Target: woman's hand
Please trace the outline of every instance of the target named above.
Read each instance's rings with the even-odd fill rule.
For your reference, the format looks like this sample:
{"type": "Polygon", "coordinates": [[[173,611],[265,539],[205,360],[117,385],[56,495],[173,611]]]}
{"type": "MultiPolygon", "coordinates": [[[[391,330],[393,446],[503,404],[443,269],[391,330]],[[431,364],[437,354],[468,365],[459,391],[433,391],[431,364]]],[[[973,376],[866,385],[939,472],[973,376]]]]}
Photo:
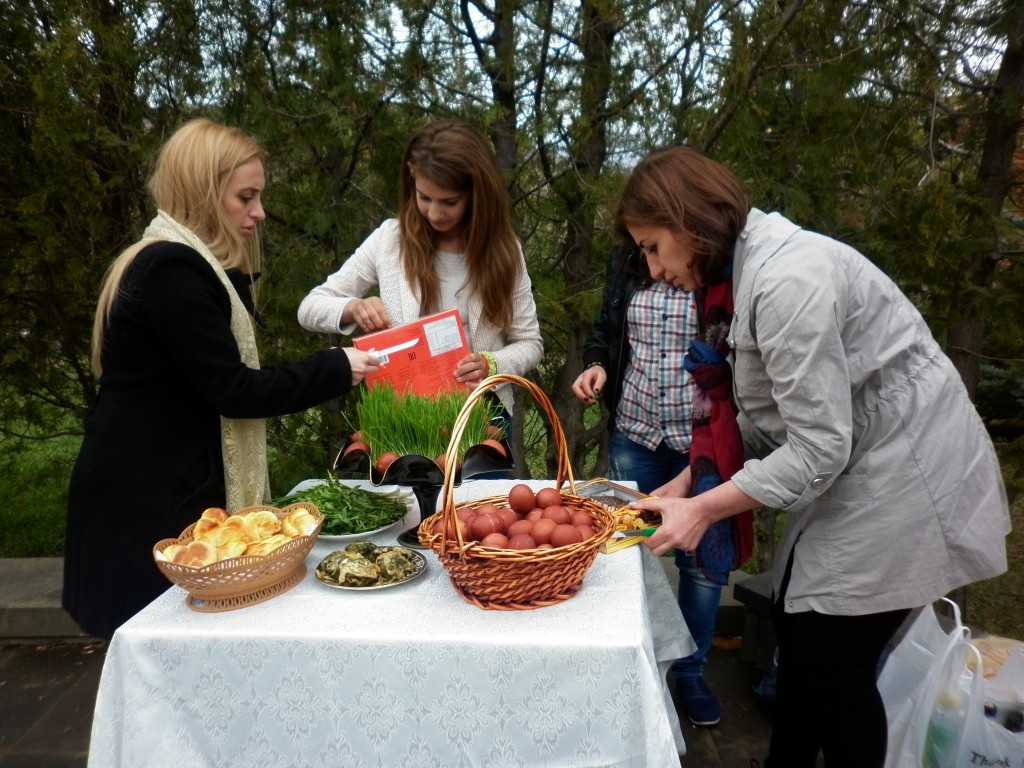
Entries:
{"type": "Polygon", "coordinates": [[[379,367],[379,358],[376,352],[368,352],[351,347],[345,347],[344,351],[349,360],[351,371],[351,385],[354,387],[358,385],[368,373],[374,373],[379,367]]]}
{"type": "Polygon", "coordinates": [[[584,370],[576,379],[572,386],[572,390],[577,399],[589,405],[596,403],[599,395],[607,380],[607,373],[602,365],[594,365],[584,370]]]}
{"type": "Polygon", "coordinates": [[[458,362],[454,372],[454,376],[457,382],[464,384],[471,389],[475,388],[487,375],[488,369],[488,362],[482,354],[478,353],[470,353],[458,362]]]}
{"type": "Polygon", "coordinates": [[[694,499],[682,498],[648,498],[629,504],[633,508],[659,512],[663,522],[644,543],[654,554],[659,556],[671,549],[677,549],[689,552],[695,551],[703,535],[712,521],[704,518],[700,513],[694,499]]]}
{"type": "Polygon", "coordinates": [[[390,319],[379,297],[374,296],[361,299],[354,299],[347,304],[343,313],[342,322],[355,322],[366,333],[391,327],[390,319]]]}
{"type": "MultiPolygon", "coordinates": [[[[644,543],[656,555],[660,555],[673,548],[689,552],[695,551],[707,528],[713,523],[744,511],[754,509],[760,505],[758,501],[744,493],[730,480],[693,498],[670,497],[642,499],[631,503],[630,508],[654,511],[662,515],[662,523],[644,543]]],[[[676,490],[685,486],[686,493],[690,492],[690,475],[689,468],[656,492],[666,489],[676,490]]]]}

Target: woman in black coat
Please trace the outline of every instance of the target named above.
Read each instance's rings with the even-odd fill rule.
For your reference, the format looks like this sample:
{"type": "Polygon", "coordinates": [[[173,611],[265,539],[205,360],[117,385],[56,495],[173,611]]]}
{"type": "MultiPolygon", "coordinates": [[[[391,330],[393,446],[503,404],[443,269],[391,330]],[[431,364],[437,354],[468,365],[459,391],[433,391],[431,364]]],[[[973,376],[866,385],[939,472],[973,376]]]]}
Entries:
{"type": "Polygon", "coordinates": [[[158,211],[141,240],[117,257],[104,280],[93,329],[92,362],[101,391],[85,422],[85,436],[70,481],[65,557],[63,605],[86,633],[103,638],[170,586],[153,562],[152,547],[159,539],[177,536],[209,506],[233,510],[268,500],[265,418],[300,411],[348,392],[377,366],[377,356],[353,349],[329,349],[297,362],[261,368],[255,343],[253,293],[261,264],[257,226],[265,217],[261,199],[264,181],[262,149],[243,132],[201,119],[185,124],[165,143],[149,185],[158,211]]]}

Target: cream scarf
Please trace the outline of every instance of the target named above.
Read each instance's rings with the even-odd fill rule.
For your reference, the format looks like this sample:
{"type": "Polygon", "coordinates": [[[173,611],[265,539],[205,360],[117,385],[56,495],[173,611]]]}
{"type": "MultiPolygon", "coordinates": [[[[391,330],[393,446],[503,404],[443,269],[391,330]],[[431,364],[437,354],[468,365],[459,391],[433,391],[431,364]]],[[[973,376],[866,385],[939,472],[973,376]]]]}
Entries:
{"type": "MultiPolygon", "coordinates": [[[[266,421],[262,419],[231,419],[221,416],[221,437],[227,510],[232,513],[244,507],[266,503],[270,496],[267,464],[266,421]]],[[[190,230],[162,211],[158,212],[143,234],[143,241],[166,241],[180,243],[197,251],[209,264],[227,291],[231,304],[231,330],[238,346],[242,362],[249,368],[258,370],[260,366],[252,319],[242,303],[222,266],[203,241],[190,230]]]]}

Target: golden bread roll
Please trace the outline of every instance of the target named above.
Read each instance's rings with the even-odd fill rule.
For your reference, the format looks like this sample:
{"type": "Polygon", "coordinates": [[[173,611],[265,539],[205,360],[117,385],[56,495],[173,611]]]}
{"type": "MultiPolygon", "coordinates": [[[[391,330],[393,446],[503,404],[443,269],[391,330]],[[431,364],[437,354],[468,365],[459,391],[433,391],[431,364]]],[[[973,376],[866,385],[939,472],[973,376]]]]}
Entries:
{"type": "Polygon", "coordinates": [[[258,510],[244,514],[250,528],[256,533],[256,540],[260,540],[280,532],[281,528],[281,521],[275,513],[269,510],[258,510]]]}
{"type": "Polygon", "coordinates": [[[227,512],[221,508],[207,508],[196,523],[193,529],[194,536],[198,537],[207,532],[218,528],[228,517],[227,512]]]}
{"type": "Polygon", "coordinates": [[[178,544],[171,544],[163,549],[162,551],[155,551],[155,558],[168,562],[173,562],[173,558],[176,552],[183,549],[184,545],[178,544]]]}
{"type": "Polygon", "coordinates": [[[246,555],[266,555],[283,545],[291,541],[289,537],[283,534],[278,533],[256,542],[250,543],[245,552],[246,555]]]}
{"type": "Polygon", "coordinates": [[[296,538],[309,535],[315,530],[317,523],[316,518],[307,510],[300,508],[291,512],[285,519],[281,521],[281,533],[292,538],[296,538]]]}
{"type": "Polygon", "coordinates": [[[232,515],[220,525],[220,530],[224,533],[221,542],[236,540],[249,544],[261,538],[255,528],[249,524],[249,521],[245,515],[232,515]]]}
{"type": "Polygon", "coordinates": [[[223,560],[241,556],[245,553],[248,546],[245,542],[234,540],[217,547],[217,560],[223,560]]]}
{"type": "Polygon", "coordinates": [[[193,540],[187,543],[171,545],[164,550],[164,556],[171,562],[189,567],[202,567],[217,561],[217,548],[207,542],[200,540],[193,540]]]}
{"type": "Polygon", "coordinates": [[[193,539],[206,541],[218,548],[222,547],[233,542],[241,543],[244,545],[248,543],[242,539],[243,534],[241,529],[234,527],[226,527],[221,524],[216,527],[197,534],[194,528],[193,535],[193,539]]]}

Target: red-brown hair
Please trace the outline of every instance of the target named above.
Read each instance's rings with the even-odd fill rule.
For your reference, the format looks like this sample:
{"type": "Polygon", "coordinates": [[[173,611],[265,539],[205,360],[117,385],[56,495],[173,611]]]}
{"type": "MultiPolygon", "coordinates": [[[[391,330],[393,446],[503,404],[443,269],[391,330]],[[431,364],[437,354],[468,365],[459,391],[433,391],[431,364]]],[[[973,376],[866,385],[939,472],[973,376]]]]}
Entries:
{"type": "Polygon", "coordinates": [[[734,243],[745,225],[750,206],[750,195],[747,186],[721,164],[686,146],[674,146],[653,151],[640,161],[624,182],[614,214],[613,235],[627,248],[638,247],[628,231],[631,226],[663,227],[687,239],[693,250],[693,272],[701,286],[715,282],[722,267],[730,260],[734,243]]]}

